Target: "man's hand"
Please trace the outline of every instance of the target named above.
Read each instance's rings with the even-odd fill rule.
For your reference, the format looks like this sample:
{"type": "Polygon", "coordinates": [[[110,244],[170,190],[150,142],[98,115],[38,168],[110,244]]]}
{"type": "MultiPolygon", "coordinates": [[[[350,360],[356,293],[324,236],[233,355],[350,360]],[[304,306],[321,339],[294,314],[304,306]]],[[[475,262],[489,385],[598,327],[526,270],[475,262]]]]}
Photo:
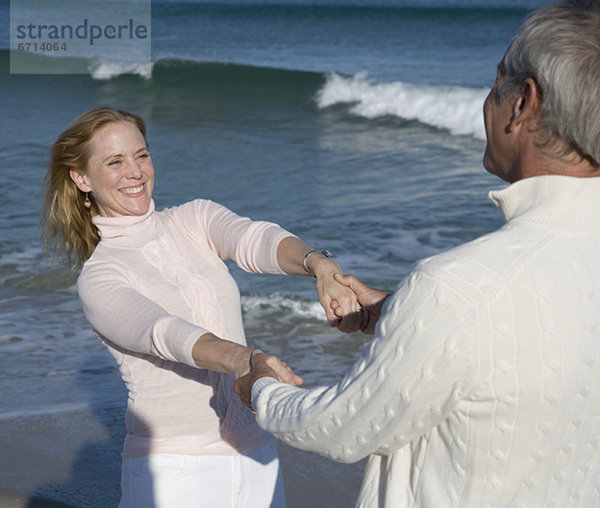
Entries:
{"type": "Polygon", "coordinates": [[[336,280],[335,275],[344,273],[332,259],[314,253],[308,260],[308,267],[316,277],[316,287],[319,300],[325,311],[327,319],[330,325],[348,333],[361,329],[362,319],[361,307],[357,300],[355,293],[348,287],[336,280]]]}
{"type": "Polygon", "coordinates": [[[335,277],[336,273],[330,273],[318,279],[316,283],[318,297],[321,304],[325,310],[330,326],[335,327],[344,332],[350,333],[361,329],[362,323],[362,310],[357,300],[356,296],[351,289],[339,283],[335,277]]]}
{"type": "MultiPolygon", "coordinates": [[[[356,296],[358,302],[361,306],[364,314],[361,315],[362,324],[360,329],[365,333],[373,333],[381,314],[381,310],[385,301],[389,295],[389,293],[370,288],[361,282],[353,275],[343,275],[335,274],[336,281],[352,290],[356,296]]],[[[338,312],[337,302],[332,300],[331,305],[334,312],[338,312]]]]}
{"type": "Polygon", "coordinates": [[[250,360],[250,372],[236,380],[234,387],[234,391],[240,398],[245,405],[252,408],[251,401],[251,395],[252,387],[255,381],[263,377],[272,377],[282,382],[296,386],[303,384],[303,379],[295,374],[291,368],[284,362],[272,355],[267,355],[259,350],[255,350],[252,354],[250,360]]]}

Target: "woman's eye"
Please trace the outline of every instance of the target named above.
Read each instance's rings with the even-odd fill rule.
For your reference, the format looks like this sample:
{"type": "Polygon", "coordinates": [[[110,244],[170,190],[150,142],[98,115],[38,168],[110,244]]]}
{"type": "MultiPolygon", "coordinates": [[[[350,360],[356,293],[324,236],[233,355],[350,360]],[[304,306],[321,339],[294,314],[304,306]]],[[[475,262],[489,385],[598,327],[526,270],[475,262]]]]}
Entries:
{"type": "Polygon", "coordinates": [[[116,165],[120,163],[120,160],[116,160],[112,161],[108,164],[111,166],[112,166],[116,165]]]}
{"type": "Polygon", "coordinates": [[[147,153],[143,153],[145,154],[141,154],[140,157],[141,158],[148,158],[149,156],[149,154],[147,153]]]}

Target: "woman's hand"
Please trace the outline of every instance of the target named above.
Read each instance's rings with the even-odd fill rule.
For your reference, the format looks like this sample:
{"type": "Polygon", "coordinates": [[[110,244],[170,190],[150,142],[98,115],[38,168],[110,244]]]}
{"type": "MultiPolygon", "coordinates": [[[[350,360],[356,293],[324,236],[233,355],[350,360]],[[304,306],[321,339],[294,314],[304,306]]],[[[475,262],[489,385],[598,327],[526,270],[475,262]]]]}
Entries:
{"type": "Polygon", "coordinates": [[[246,406],[251,407],[251,395],[252,387],[255,381],[263,377],[272,377],[282,382],[296,386],[303,384],[303,379],[295,374],[287,364],[276,357],[272,355],[265,355],[261,350],[256,350],[251,353],[249,364],[249,372],[236,380],[234,387],[235,392],[246,406]]]}

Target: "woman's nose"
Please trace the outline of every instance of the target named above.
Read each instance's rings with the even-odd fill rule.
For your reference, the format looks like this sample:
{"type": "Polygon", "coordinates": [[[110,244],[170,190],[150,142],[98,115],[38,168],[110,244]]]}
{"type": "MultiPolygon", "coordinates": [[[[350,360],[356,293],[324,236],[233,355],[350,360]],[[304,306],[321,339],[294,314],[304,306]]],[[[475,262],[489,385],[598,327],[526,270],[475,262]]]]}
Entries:
{"type": "Polygon", "coordinates": [[[133,159],[134,160],[128,160],[126,170],[126,174],[128,178],[133,178],[138,179],[142,177],[143,173],[141,168],[141,164],[137,160],[133,159]]]}

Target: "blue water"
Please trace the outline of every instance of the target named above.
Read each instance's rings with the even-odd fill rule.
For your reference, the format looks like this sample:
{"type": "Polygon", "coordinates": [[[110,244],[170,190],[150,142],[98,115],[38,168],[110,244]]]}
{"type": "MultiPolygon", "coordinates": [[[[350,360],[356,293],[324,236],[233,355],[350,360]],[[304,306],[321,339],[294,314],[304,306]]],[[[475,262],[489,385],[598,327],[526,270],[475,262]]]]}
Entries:
{"type": "MultiPolygon", "coordinates": [[[[495,66],[529,10],[546,2],[441,0],[424,2],[407,1],[156,2],[152,4],[152,65],[137,67],[134,75],[123,73],[132,68],[119,61],[90,62],[92,75],[9,75],[9,36],[0,36],[0,417],[59,411],[79,405],[121,410],[126,395],[112,359],[90,331],[80,311],[74,286],[76,274],[44,257],[39,240],[42,186],[50,146],[58,134],[75,116],[97,105],[108,105],[136,112],[148,122],[150,147],[156,170],[155,199],[158,209],[199,197],[211,198],[246,216],[278,222],[315,246],[329,248],[345,270],[382,289],[392,290],[415,261],[499,227],[500,215],[486,197],[488,190],[505,185],[482,169],[481,159],[485,145],[481,107],[495,76],[495,66]]],[[[308,386],[338,380],[367,339],[359,334],[345,336],[329,328],[315,299],[312,280],[298,277],[250,276],[232,267],[241,289],[248,340],[253,345],[282,356],[304,376],[308,386]]],[[[0,16],[7,20],[8,4],[2,3],[0,16]]],[[[335,479],[344,488],[344,476],[335,479]]]]}

